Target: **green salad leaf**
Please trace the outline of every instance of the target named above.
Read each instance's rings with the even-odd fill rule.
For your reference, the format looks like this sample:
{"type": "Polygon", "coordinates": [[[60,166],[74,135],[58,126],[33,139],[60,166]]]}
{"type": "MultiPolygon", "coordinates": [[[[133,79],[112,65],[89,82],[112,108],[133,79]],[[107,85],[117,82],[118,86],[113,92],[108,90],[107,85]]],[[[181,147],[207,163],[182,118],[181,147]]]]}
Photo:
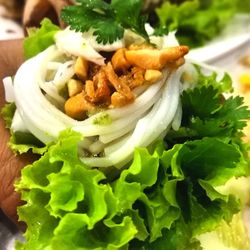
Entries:
{"type": "MultiPolygon", "coordinates": [[[[199,247],[198,241],[194,240],[195,236],[215,229],[222,220],[230,221],[234,213],[239,211],[240,205],[232,195],[224,195],[215,190],[214,180],[220,180],[219,185],[224,183],[229,179],[227,169],[233,169],[230,173],[232,178],[237,170],[241,155],[238,147],[217,138],[205,138],[201,140],[196,140],[177,145],[171,149],[164,148],[162,152],[157,145],[152,155],[146,148],[139,148],[135,150],[134,159],[128,169],[123,170],[117,178],[110,180],[99,169],[90,169],[79,160],[77,145],[81,138],[81,134],[67,130],[61,133],[59,140],[49,147],[47,152],[37,161],[23,169],[21,179],[16,185],[17,190],[21,192],[22,198],[27,203],[18,208],[19,219],[27,223],[28,228],[25,234],[26,243],[17,243],[17,249],[56,249],[59,245],[65,249],[141,249],[164,249],[167,240],[174,243],[178,241],[179,249],[187,249],[191,246],[199,247]]],[[[169,249],[173,249],[169,243],[169,249]]]]}
{"type": "Polygon", "coordinates": [[[158,8],[156,8],[156,13],[158,17],[160,24],[160,30],[165,33],[172,30],[177,30],[176,34],[178,39],[180,43],[189,45],[190,47],[194,47],[201,46],[216,36],[221,31],[234,15],[238,10],[237,6],[239,1],[237,0],[224,0],[220,1],[214,0],[207,1],[195,0],[188,1],[182,1],[180,4],[172,3],[174,1],[166,1],[158,8]]]}
{"type": "MultiPolygon", "coordinates": [[[[83,139],[80,134],[69,129],[62,132],[57,141],[50,143],[41,158],[22,170],[21,178],[16,184],[16,189],[21,193],[22,199],[26,203],[18,208],[19,219],[27,224],[27,229],[25,233],[25,243],[17,242],[16,249],[46,249],[57,250],[59,245],[61,249],[105,249],[112,250],[119,249],[142,250],[176,249],[180,250],[191,249],[198,250],[202,249],[202,235],[218,230],[225,223],[229,223],[235,214],[239,212],[242,207],[237,192],[230,192],[222,188],[230,179],[249,175],[250,171],[249,159],[247,153],[248,147],[241,141],[242,130],[250,116],[250,113],[243,104],[243,100],[239,97],[224,98],[223,93],[231,90],[231,82],[227,75],[217,81],[217,74],[205,75],[196,66],[197,76],[191,88],[184,90],[181,96],[183,111],[183,117],[180,129],[176,131],[170,130],[166,137],[147,148],[135,148],[133,160],[126,168],[111,175],[107,172],[100,169],[92,169],[85,165],[78,157],[78,143],[83,139]]],[[[245,245],[241,245],[241,249],[248,245],[247,241],[245,245]]]]}
{"type": "Polygon", "coordinates": [[[21,154],[26,152],[31,151],[35,154],[37,154],[42,155],[45,151],[46,153],[48,145],[44,145],[42,142],[29,132],[11,131],[10,135],[11,134],[9,142],[9,146],[12,150],[13,152],[21,154]]]}
{"type": "Polygon", "coordinates": [[[2,107],[1,111],[1,115],[3,118],[4,119],[6,128],[10,128],[11,126],[14,115],[16,108],[16,107],[15,103],[11,102],[13,103],[7,103],[2,107]]]}
{"type": "Polygon", "coordinates": [[[26,59],[33,57],[44,50],[51,45],[54,44],[54,36],[60,29],[57,25],[53,24],[48,18],[44,18],[41,23],[41,27],[32,31],[32,32],[28,37],[24,39],[24,54],[26,59]]]}
{"type": "Polygon", "coordinates": [[[6,128],[10,128],[10,138],[8,144],[12,151],[20,154],[28,152],[30,149],[33,153],[42,155],[46,150],[47,152],[47,146],[45,145],[35,137],[35,136],[28,132],[15,131],[15,133],[11,128],[11,126],[16,109],[16,107],[15,103],[6,103],[1,110],[1,114],[5,122],[6,128]]]}

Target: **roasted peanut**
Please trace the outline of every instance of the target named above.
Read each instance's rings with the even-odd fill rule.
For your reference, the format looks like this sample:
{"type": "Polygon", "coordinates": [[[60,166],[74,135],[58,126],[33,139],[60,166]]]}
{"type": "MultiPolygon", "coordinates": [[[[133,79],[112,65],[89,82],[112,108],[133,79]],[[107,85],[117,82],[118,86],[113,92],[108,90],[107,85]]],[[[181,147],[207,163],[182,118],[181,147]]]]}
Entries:
{"type": "Polygon", "coordinates": [[[127,60],[131,65],[140,67],[144,69],[158,69],[162,68],[162,66],[159,59],[160,57],[161,52],[158,50],[144,49],[140,49],[142,50],[129,50],[125,51],[125,55],[127,60]]]}
{"type": "Polygon", "coordinates": [[[146,70],[144,77],[147,82],[149,83],[153,83],[161,79],[162,77],[162,72],[161,72],[158,70],[153,70],[150,69],[146,70]]]}
{"type": "Polygon", "coordinates": [[[69,98],[65,103],[64,110],[65,108],[65,113],[69,116],[75,119],[80,120],[84,119],[86,116],[86,112],[90,112],[94,110],[96,108],[84,98],[84,95],[82,91],[81,93],[69,98]]]}
{"type": "Polygon", "coordinates": [[[163,50],[153,49],[129,50],[125,51],[125,55],[128,62],[132,65],[140,67],[144,69],[151,69],[160,70],[167,65],[167,63],[176,61],[177,60],[184,56],[188,51],[188,47],[186,46],[179,46],[175,47],[164,48],[163,50]]]}
{"type": "Polygon", "coordinates": [[[112,108],[117,107],[121,107],[129,103],[130,101],[122,94],[118,92],[114,92],[111,97],[111,106],[112,108]]]}
{"type": "Polygon", "coordinates": [[[70,97],[71,97],[79,93],[83,90],[83,83],[81,81],[73,79],[70,79],[67,84],[68,89],[68,93],[70,97]]]}
{"type": "Polygon", "coordinates": [[[88,75],[88,71],[89,65],[87,60],[82,57],[78,57],[74,66],[74,69],[75,73],[80,80],[84,81],[86,80],[88,75]]]}
{"type": "Polygon", "coordinates": [[[114,54],[111,59],[112,65],[115,71],[123,71],[129,68],[130,66],[130,65],[126,59],[125,54],[126,49],[124,48],[120,49],[118,49],[114,54]]]}

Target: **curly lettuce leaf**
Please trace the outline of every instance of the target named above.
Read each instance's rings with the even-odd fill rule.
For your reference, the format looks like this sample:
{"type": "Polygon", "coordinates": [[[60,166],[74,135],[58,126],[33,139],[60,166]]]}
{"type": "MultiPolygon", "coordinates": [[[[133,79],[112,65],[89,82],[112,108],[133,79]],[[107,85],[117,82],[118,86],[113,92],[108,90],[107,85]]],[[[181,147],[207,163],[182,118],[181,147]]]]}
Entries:
{"type": "Polygon", "coordinates": [[[198,236],[218,229],[222,222],[230,222],[234,214],[241,210],[241,205],[236,193],[219,191],[222,186],[231,178],[250,175],[250,166],[246,146],[241,140],[241,131],[250,114],[239,97],[223,98],[223,91],[230,90],[230,80],[226,77],[217,82],[216,75],[206,77],[198,71],[197,84],[192,88],[184,91],[181,98],[183,106],[183,118],[181,128],[177,131],[170,131],[164,139],[148,148],[139,148],[135,149],[132,163],[125,169],[111,177],[98,169],[91,169],[80,161],[78,155],[78,143],[83,139],[80,134],[70,130],[66,130],[61,133],[58,140],[47,146],[47,150],[40,159],[22,170],[21,178],[16,185],[17,190],[22,193],[22,199],[27,203],[18,209],[20,220],[24,221],[28,226],[25,234],[26,242],[17,244],[17,249],[55,249],[59,246],[63,249],[106,249],[110,250],[121,249],[148,249],[152,250],[167,249],[171,250],[202,249],[198,236]]]}
{"type": "Polygon", "coordinates": [[[142,224],[134,212],[133,217],[125,213],[119,214],[118,201],[109,185],[102,183],[105,179],[104,175],[101,171],[87,168],[79,159],[77,154],[78,150],[77,145],[81,139],[81,135],[67,130],[62,133],[58,142],[50,146],[47,152],[37,161],[22,170],[22,179],[16,186],[19,191],[22,191],[22,197],[27,203],[18,209],[19,218],[27,223],[28,229],[25,234],[27,242],[23,244],[18,243],[18,249],[57,249],[58,244],[65,249],[119,249],[124,246],[136,235],[138,231],[135,225],[142,224]],[[40,219],[34,211],[37,211],[43,220],[50,223],[47,227],[42,223],[34,223],[34,221],[40,219]],[[138,221],[133,224],[133,219],[138,221]]]}
{"type": "Polygon", "coordinates": [[[13,152],[21,154],[31,151],[32,153],[41,155],[45,152],[47,151],[47,146],[45,145],[33,135],[31,133],[27,132],[23,132],[17,131],[15,132],[11,131],[11,134],[9,142],[9,146],[12,150],[13,152]]]}
{"type": "Polygon", "coordinates": [[[196,140],[177,145],[171,149],[164,148],[162,142],[151,148],[151,153],[145,148],[136,148],[133,163],[114,180],[109,180],[99,169],[90,169],[79,160],[77,145],[82,138],[81,134],[67,130],[61,133],[59,140],[48,147],[48,151],[37,161],[23,169],[21,180],[15,185],[26,204],[18,208],[19,218],[26,223],[28,227],[25,234],[26,242],[17,244],[17,249],[57,249],[58,244],[65,249],[140,249],[141,245],[147,249],[162,249],[166,242],[172,242],[169,247],[178,241],[179,249],[186,249],[190,246],[200,247],[194,237],[202,233],[215,229],[222,220],[230,221],[233,214],[239,211],[240,206],[236,199],[231,195],[222,194],[215,189],[218,183],[223,184],[237,172],[241,158],[241,154],[238,147],[227,142],[216,138],[205,138],[201,140],[196,140]],[[211,155],[212,151],[216,152],[211,155]]]}
{"type": "Polygon", "coordinates": [[[158,8],[156,8],[156,13],[158,17],[160,24],[160,30],[164,32],[173,30],[177,30],[176,34],[178,39],[180,43],[189,45],[190,47],[194,47],[201,46],[216,36],[225,26],[230,20],[237,11],[238,0],[224,0],[220,1],[214,0],[210,1],[192,0],[190,1],[184,1],[178,5],[175,3],[171,3],[171,1],[166,1],[158,8]]]}
{"type": "Polygon", "coordinates": [[[35,154],[41,154],[41,155],[47,150],[47,146],[45,145],[29,132],[25,132],[17,131],[15,132],[11,130],[11,126],[14,115],[16,110],[16,106],[15,103],[8,103],[4,105],[4,106],[1,110],[1,114],[5,122],[5,124],[6,128],[10,129],[10,138],[8,144],[11,149],[15,153],[21,154],[26,152],[31,151],[35,154]]]}
{"type": "Polygon", "coordinates": [[[14,115],[16,108],[16,107],[15,103],[7,103],[2,107],[1,111],[1,115],[3,118],[4,119],[6,128],[10,128],[11,126],[14,115]]]}
{"type": "Polygon", "coordinates": [[[41,23],[41,27],[39,29],[35,29],[28,37],[24,39],[24,54],[26,59],[33,57],[47,48],[51,45],[54,44],[54,36],[60,29],[57,25],[53,24],[48,18],[44,18],[41,23]]]}

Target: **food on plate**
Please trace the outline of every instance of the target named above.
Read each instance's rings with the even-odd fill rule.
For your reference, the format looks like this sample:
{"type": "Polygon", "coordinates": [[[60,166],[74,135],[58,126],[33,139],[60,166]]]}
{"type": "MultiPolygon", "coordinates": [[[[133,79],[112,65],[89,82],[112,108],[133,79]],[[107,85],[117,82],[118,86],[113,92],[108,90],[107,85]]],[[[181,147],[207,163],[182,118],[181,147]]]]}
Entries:
{"type": "Polygon", "coordinates": [[[162,36],[156,36],[153,28],[146,24],[146,17],[141,15],[142,1],[122,1],[114,0],[109,4],[102,1],[79,0],[77,5],[66,7],[62,12],[62,18],[70,26],[62,31],[47,19],[43,20],[41,28],[36,30],[25,40],[24,49],[27,59],[18,70],[13,80],[10,76],[4,79],[5,91],[8,103],[2,112],[11,131],[10,147],[20,154],[29,151],[41,155],[37,161],[23,168],[20,179],[15,186],[25,204],[18,208],[19,219],[27,224],[24,242],[17,242],[16,249],[206,249],[212,241],[213,246],[228,249],[248,249],[250,243],[243,222],[242,211],[247,199],[240,200],[242,193],[231,188],[228,181],[235,177],[239,186],[246,185],[242,178],[249,175],[248,145],[242,141],[242,131],[250,114],[241,97],[228,96],[232,91],[232,83],[229,75],[222,71],[214,72],[210,66],[184,59],[189,47],[179,44],[172,32],[162,36]]]}

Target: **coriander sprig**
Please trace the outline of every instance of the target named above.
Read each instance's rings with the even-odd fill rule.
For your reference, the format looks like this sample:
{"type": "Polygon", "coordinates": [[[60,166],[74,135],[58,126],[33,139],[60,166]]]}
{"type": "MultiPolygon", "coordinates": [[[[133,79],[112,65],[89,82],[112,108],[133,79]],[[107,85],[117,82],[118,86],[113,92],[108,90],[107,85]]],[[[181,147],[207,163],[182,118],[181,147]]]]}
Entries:
{"type": "Polygon", "coordinates": [[[76,0],[77,4],[73,6],[68,6],[63,9],[61,15],[62,20],[71,27],[71,29],[81,32],[86,32],[92,29],[98,43],[104,43],[102,44],[111,43],[122,38],[124,33],[124,29],[130,29],[143,37],[148,41],[148,36],[145,29],[145,23],[147,19],[146,15],[141,15],[142,4],[142,0],[112,0],[110,4],[109,4],[102,0],[76,0]]]}

